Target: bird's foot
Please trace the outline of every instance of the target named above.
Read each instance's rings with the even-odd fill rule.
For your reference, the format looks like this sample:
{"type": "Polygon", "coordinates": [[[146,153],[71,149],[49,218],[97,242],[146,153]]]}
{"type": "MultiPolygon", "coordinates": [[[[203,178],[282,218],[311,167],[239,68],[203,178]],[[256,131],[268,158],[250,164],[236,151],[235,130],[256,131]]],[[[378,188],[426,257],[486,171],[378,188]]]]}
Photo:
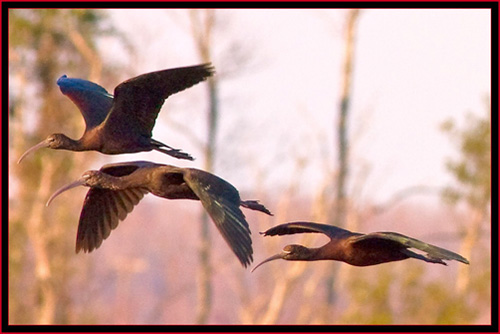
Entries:
{"type": "Polygon", "coordinates": [[[193,161],[194,159],[191,155],[185,152],[181,152],[183,151],[179,149],[170,148],[169,146],[170,149],[166,149],[158,147],[156,147],[155,150],[156,150],[169,155],[176,158],[181,159],[183,159],[193,161]]]}
{"type": "Polygon", "coordinates": [[[254,200],[249,200],[245,201],[242,201],[240,202],[241,206],[242,206],[249,209],[263,212],[271,216],[273,216],[273,214],[263,205],[258,202],[260,201],[254,200]]]}
{"type": "Polygon", "coordinates": [[[165,152],[171,156],[179,159],[184,159],[193,161],[194,159],[191,155],[185,152],[183,152],[179,149],[172,149],[170,150],[165,152]]]}

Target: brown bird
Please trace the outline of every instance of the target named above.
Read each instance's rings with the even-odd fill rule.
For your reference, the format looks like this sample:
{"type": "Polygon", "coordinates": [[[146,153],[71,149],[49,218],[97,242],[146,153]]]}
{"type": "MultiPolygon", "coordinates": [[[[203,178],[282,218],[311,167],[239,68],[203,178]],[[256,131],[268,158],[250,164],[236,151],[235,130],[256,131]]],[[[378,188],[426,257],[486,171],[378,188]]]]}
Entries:
{"type": "Polygon", "coordinates": [[[252,271],[264,263],[278,259],[301,261],[330,260],[342,261],[355,266],[367,266],[413,258],[432,263],[447,264],[441,260],[454,260],[469,264],[468,260],[458,254],[447,250],[395,232],[377,232],[366,234],[352,232],[335,226],[308,222],[292,222],[273,227],[262,233],[266,236],[282,235],[300,233],[322,233],[330,237],[330,242],[318,248],[310,248],[294,244],[285,246],[282,252],[266,259],[256,266],[252,271]],[[410,248],[422,251],[426,254],[415,253],[410,248]]]}
{"type": "Polygon", "coordinates": [[[148,73],[124,81],[115,88],[113,97],[102,87],[95,83],[83,79],[69,78],[64,74],[57,82],[62,93],[70,98],[80,110],[86,123],[86,128],[82,137],[78,140],[73,140],[62,134],[58,133],[50,135],[47,139],[27,150],[19,159],[18,164],[29,154],[43,147],[76,151],[85,151],[94,150],[106,154],[117,154],[156,150],[180,159],[194,160],[190,155],[173,148],[152,138],[152,132],[156,119],[165,100],[169,96],[192,86],[210,77],[215,71],[209,63],[195,66],[170,69],[148,73]]]}
{"type": "Polygon", "coordinates": [[[80,216],[77,234],[76,247],[77,254],[81,249],[86,252],[90,252],[100,246],[103,241],[132,210],[147,193],[151,193],[156,196],[169,199],[185,199],[200,200],[203,206],[210,216],[221,234],[240,261],[245,267],[253,261],[253,252],[249,226],[239,206],[273,215],[264,206],[253,200],[242,201],[237,190],[230,184],[224,180],[210,173],[201,170],[190,168],[183,168],[144,161],[135,161],[105,165],[99,170],[91,170],[84,173],[80,179],[59,189],[48,199],[47,207],[56,196],[67,190],[81,185],[89,187],[80,216]]]}

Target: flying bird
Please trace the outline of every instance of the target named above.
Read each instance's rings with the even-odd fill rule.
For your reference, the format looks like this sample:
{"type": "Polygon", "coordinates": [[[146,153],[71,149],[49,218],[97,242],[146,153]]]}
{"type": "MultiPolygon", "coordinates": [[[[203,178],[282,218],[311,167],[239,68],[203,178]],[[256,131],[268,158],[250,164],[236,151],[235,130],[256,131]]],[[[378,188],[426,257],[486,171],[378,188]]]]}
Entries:
{"type": "Polygon", "coordinates": [[[265,236],[285,235],[299,233],[323,233],[331,239],[328,243],[318,248],[310,248],[300,245],[292,244],[284,247],[282,252],[268,258],[257,265],[252,271],[267,262],[278,259],[294,261],[305,261],[328,260],[341,261],[356,266],[367,266],[413,258],[432,263],[447,264],[442,260],[455,260],[469,265],[468,260],[456,253],[395,232],[377,232],[366,234],[352,232],[335,226],[309,222],[290,222],[273,227],[262,233],[265,236]],[[410,249],[415,249],[424,253],[415,252],[410,249]]]}
{"type": "Polygon", "coordinates": [[[76,244],[76,251],[90,252],[99,247],[102,243],[118,225],[133,209],[146,194],[151,193],[156,196],[168,199],[184,199],[199,200],[234,253],[245,268],[253,261],[253,252],[249,226],[239,206],[272,215],[268,209],[257,201],[252,200],[242,201],[237,190],[229,183],[215,175],[198,169],[190,168],[181,168],[169,165],[158,164],[146,161],[135,161],[104,165],[100,170],[91,170],[84,173],[80,179],[57,190],[49,199],[46,205],[48,206],[56,196],[68,190],[78,186],[90,187],[85,198],[79,221],[76,244]]]}
{"type": "Polygon", "coordinates": [[[83,79],[68,78],[65,74],[56,81],[62,93],[70,98],[82,113],[86,125],[85,132],[79,140],[74,140],[60,133],[52,134],[43,141],[29,149],[19,158],[18,164],[29,154],[43,147],[76,151],[85,151],[94,150],[106,154],[120,154],[156,150],[179,159],[194,160],[189,154],[173,148],[152,138],[152,132],[156,119],[165,100],[171,95],[186,89],[210,77],[214,72],[214,68],[209,64],[204,64],[193,66],[169,69],[143,74],[125,81],[118,85],[114,91],[114,96],[108,93],[104,88],[97,84],[83,79]]]}

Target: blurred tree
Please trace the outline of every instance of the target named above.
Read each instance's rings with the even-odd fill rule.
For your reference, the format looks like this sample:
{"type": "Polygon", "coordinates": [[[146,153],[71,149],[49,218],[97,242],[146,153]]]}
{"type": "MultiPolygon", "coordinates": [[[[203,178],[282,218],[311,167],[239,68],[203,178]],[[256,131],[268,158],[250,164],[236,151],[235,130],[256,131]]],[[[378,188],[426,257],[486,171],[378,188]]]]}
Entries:
{"type": "Polygon", "coordinates": [[[477,318],[480,313],[480,308],[471,305],[466,295],[458,294],[454,291],[453,286],[441,280],[430,280],[425,278],[426,266],[421,264],[417,264],[412,266],[407,266],[406,270],[401,273],[397,283],[399,290],[397,304],[402,306],[395,312],[394,318],[396,323],[431,324],[471,324],[477,318]]]}
{"type": "MultiPolygon", "coordinates": [[[[211,240],[210,239],[210,221],[208,216],[204,210],[201,214],[201,232],[200,236],[201,240],[199,253],[200,263],[198,289],[198,307],[196,317],[196,323],[201,324],[207,323],[211,308],[212,288],[211,280],[212,272],[210,261],[211,240]]],[[[212,36],[216,19],[215,10],[211,9],[204,10],[190,10],[189,14],[193,38],[195,43],[196,49],[203,63],[212,62],[211,50],[213,46],[212,36]]],[[[207,140],[204,150],[204,164],[203,169],[209,172],[213,172],[216,153],[216,141],[218,126],[218,119],[219,115],[218,105],[217,80],[212,77],[207,80],[208,84],[209,106],[207,127],[208,131],[207,140]]]]}
{"type": "MultiPolygon", "coordinates": [[[[82,201],[60,202],[48,209],[43,206],[51,192],[58,186],[80,175],[97,155],[93,153],[77,153],[62,151],[43,150],[20,163],[12,166],[9,182],[9,324],[30,323],[43,324],[68,323],[71,313],[70,283],[73,271],[70,260],[74,253],[74,235],[82,201]]],[[[83,118],[71,101],[61,94],[56,84],[57,78],[65,73],[78,77],[88,78],[93,81],[100,81],[103,74],[101,59],[97,50],[97,37],[115,34],[109,25],[104,11],[80,9],[9,9],[9,68],[10,106],[9,132],[11,136],[9,143],[10,163],[14,163],[25,149],[55,132],[64,132],[76,139],[83,130],[83,118]]]]}
{"type": "MultiPolygon", "coordinates": [[[[442,129],[451,135],[460,151],[460,157],[455,160],[448,160],[447,167],[456,180],[457,185],[447,187],[443,194],[444,198],[452,204],[465,203],[471,213],[469,223],[464,227],[465,231],[461,250],[461,254],[467,258],[473,259],[473,251],[477,245],[481,231],[485,230],[484,225],[491,223],[491,156],[492,152],[491,143],[491,107],[488,103],[482,118],[471,114],[468,115],[465,129],[458,129],[453,120],[448,120],[442,125],[442,129]]],[[[470,282],[471,267],[466,266],[460,268],[456,284],[457,292],[465,292],[470,282]]]]}
{"type": "MultiPolygon", "coordinates": [[[[465,234],[462,245],[461,254],[467,258],[471,259],[473,250],[478,242],[480,233],[484,226],[491,221],[491,106],[487,105],[484,117],[478,117],[470,114],[467,118],[467,127],[458,130],[453,120],[446,121],[442,126],[443,130],[450,134],[459,148],[461,156],[457,159],[448,161],[447,168],[457,181],[457,185],[446,187],[443,197],[451,203],[457,204],[462,201],[469,207],[471,214],[470,222],[465,228],[465,234]]],[[[470,281],[470,267],[465,267],[460,269],[456,285],[457,291],[465,291],[470,281]]]]}
{"type": "MultiPolygon", "coordinates": [[[[308,266],[303,263],[288,264],[286,271],[279,274],[280,278],[274,285],[273,291],[268,293],[271,297],[268,303],[264,305],[266,312],[260,317],[254,317],[254,323],[279,323],[283,317],[283,308],[287,309],[289,314],[292,305],[298,308],[297,320],[301,323],[315,323],[330,324],[334,322],[332,314],[335,305],[334,294],[334,284],[338,274],[339,263],[326,263],[321,266],[308,266]],[[292,288],[295,284],[304,288],[296,293],[302,293],[302,303],[288,303],[291,298],[292,288]],[[303,275],[311,274],[305,283],[303,275]]],[[[342,79],[338,119],[335,128],[338,137],[336,142],[338,155],[336,162],[338,166],[335,183],[336,194],[332,197],[328,190],[332,183],[331,172],[327,171],[324,183],[319,188],[311,207],[311,214],[316,221],[326,221],[335,225],[344,226],[348,209],[347,190],[347,183],[349,168],[349,140],[347,131],[352,82],[356,26],[360,10],[354,9],[346,12],[345,21],[345,45],[342,72],[342,79]]],[[[293,180],[289,182],[291,189],[295,187],[295,181],[300,180],[299,173],[295,172],[293,180]]],[[[287,220],[280,217],[279,206],[274,218],[279,223],[287,220]]],[[[289,201],[292,196],[292,191],[283,193],[284,201],[289,201]]],[[[312,235],[303,235],[304,239],[310,239],[312,235]]],[[[301,162],[297,161],[296,167],[301,167],[301,162]]],[[[292,210],[285,210],[287,213],[292,210]]]]}
{"type": "MultiPolygon", "coordinates": [[[[349,172],[349,154],[348,156],[349,142],[347,132],[347,122],[351,97],[351,93],[354,57],[354,47],[357,23],[360,11],[359,9],[353,9],[348,11],[346,16],[344,60],[342,72],[343,73],[342,80],[340,102],[338,120],[336,131],[338,136],[337,146],[338,156],[338,172],[337,177],[335,203],[333,211],[333,217],[329,220],[333,225],[340,226],[345,226],[347,207],[346,185],[349,172]]],[[[328,314],[334,303],[334,283],[337,270],[333,269],[331,274],[326,279],[327,290],[326,297],[326,311],[328,314]]],[[[332,267],[337,268],[339,264],[332,264],[332,267]]],[[[325,313],[325,319],[330,316],[325,313]]]]}
{"type": "Polygon", "coordinates": [[[390,298],[390,290],[395,280],[396,276],[391,266],[382,266],[379,268],[372,269],[373,272],[372,279],[368,280],[363,276],[350,275],[350,280],[346,283],[347,287],[351,293],[351,301],[341,317],[341,323],[354,324],[392,324],[394,315],[391,305],[390,298]]]}
{"type": "Polygon", "coordinates": [[[456,160],[448,160],[447,167],[458,183],[458,186],[451,186],[447,188],[444,195],[446,199],[455,204],[462,200],[472,207],[480,208],[482,210],[487,210],[490,208],[491,196],[491,107],[489,104],[485,109],[485,113],[484,117],[480,117],[470,114],[467,117],[466,128],[458,130],[454,120],[448,120],[442,124],[443,131],[449,133],[456,143],[460,151],[461,157],[456,160]]]}
{"type": "MultiPolygon", "coordinates": [[[[194,9],[188,11],[191,33],[198,56],[203,63],[215,63],[215,58],[221,58],[221,63],[230,65],[226,68],[216,68],[216,75],[207,80],[208,105],[207,122],[207,136],[205,140],[199,140],[191,129],[181,126],[190,137],[195,139],[196,143],[203,143],[202,148],[204,155],[203,169],[210,172],[215,172],[217,152],[217,139],[219,131],[220,111],[219,98],[219,84],[222,78],[227,78],[238,72],[243,64],[249,61],[251,53],[239,46],[239,41],[231,37],[226,39],[226,43],[222,46],[223,52],[219,54],[214,54],[216,44],[221,44],[222,28],[227,32],[225,18],[215,9],[194,9]],[[241,57],[242,51],[245,56],[241,57]]],[[[207,323],[210,314],[212,302],[212,269],[210,257],[212,247],[210,236],[210,231],[212,223],[205,211],[202,210],[201,217],[199,258],[200,262],[198,288],[198,306],[196,314],[196,323],[201,324],[207,323]]]]}
{"type": "MultiPolygon", "coordinates": [[[[296,262],[288,265],[285,271],[274,268],[267,268],[274,271],[272,277],[281,277],[273,283],[273,290],[269,294],[269,299],[265,304],[265,311],[262,315],[254,316],[253,322],[259,324],[277,324],[285,308],[289,306],[287,302],[294,287],[300,280],[306,268],[306,262],[296,262]]],[[[288,187],[281,197],[274,213],[274,222],[287,221],[289,213],[292,209],[292,199],[297,195],[299,188],[299,183],[307,160],[298,158],[295,163],[295,168],[292,179],[288,183],[288,187]]],[[[302,238],[307,238],[311,235],[303,235],[302,238]]],[[[277,244],[277,240],[273,241],[277,244]]]]}
{"type": "Polygon", "coordinates": [[[336,186],[337,190],[335,202],[336,203],[333,221],[334,225],[343,226],[346,213],[346,184],[349,171],[348,158],[348,154],[349,144],[347,132],[347,122],[349,111],[351,96],[354,56],[354,46],[357,20],[358,20],[360,9],[353,9],[348,12],[346,20],[345,39],[344,62],[342,71],[343,75],[342,79],[341,92],[338,121],[336,130],[338,137],[337,146],[339,171],[337,177],[337,182],[336,186]]]}
{"type": "Polygon", "coordinates": [[[470,260],[471,266],[460,265],[455,286],[450,285],[448,281],[429,278],[428,270],[432,268],[424,264],[409,265],[402,263],[398,272],[393,272],[390,277],[386,274],[387,266],[376,267],[376,275],[371,275],[368,282],[365,277],[356,277],[351,275],[349,280],[351,299],[350,307],[346,310],[342,321],[366,324],[380,323],[407,324],[470,324],[484,321],[484,315],[491,311],[491,284],[490,257],[485,255],[486,248],[479,243],[481,232],[489,229],[483,225],[490,221],[491,201],[491,115],[489,105],[483,117],[468,115],[466,128],[458,129],[454,121],[449,120],[442,125],[443,130],[452,135],[460,150],[460,157],[447,162],[448,168],[457,181],[457,185],[447,187],[442,196],[452,204],[466,203],[466,211],[469,215],[463,228],[463,241],[459,253],[470,260]],[[389,281],[397,293],[389,294],[389,281]],[[399,307],[389,307],[395,304],[399,307]]]}

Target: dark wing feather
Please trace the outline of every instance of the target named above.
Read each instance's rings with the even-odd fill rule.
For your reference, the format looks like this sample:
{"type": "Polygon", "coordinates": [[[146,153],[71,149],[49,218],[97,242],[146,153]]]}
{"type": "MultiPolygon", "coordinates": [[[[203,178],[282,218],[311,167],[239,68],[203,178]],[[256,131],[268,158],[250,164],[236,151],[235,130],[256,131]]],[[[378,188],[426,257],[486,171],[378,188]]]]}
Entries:
{"type": "Polygon", "coordinates": [[[301,233],[323,233],[331,238],[336,236],[345,235],[352,235],[353,233],[347,230],[331,225],[308,222],[292,222],[275,226],[262,233],[266,236],[283,235],[301,233]]]}
{"type": "Polygon", "coordinates": [[[454,260],[469,264],[468,260],[458,254],[450,251],[418,240],[395,232],[376,232],[362,235],[352,239],[352,243],[361,244],[365,242],[370,242],[374,240],[386,241],[398,244],[401,248],[412,248],[417,249],[426,253],[426,255],[417,254],[410,251],[406,252],[407,255],[424,260],[424,261],[442,263],[442,260],[454,260]]]}
{"type": "Polygon", "coordinates": [[[78,107],[84,118],[86,125],[86,131],[87,131],[101,124],[105,119],[113,104],[113,96],[108,93],[104,88],[97,84],[83,79],[73,78],[69,78],[65,75],[64,75],[56,81],[62,93],[70,98],[74,104],[78,107]]]}
{"type": "Polygon", "coordinates": [[[105,124],[113,127],[113,131],[125,131],[128,129],[135,129],[141,136],[151,137],[156,118],[166,98],[173,94],[188,88],[204,80],[213,74],[213,68],[208,64],[171,69],[148,73],[135,77],[123,82],[115,88],[115,93],[113,108],[105,124]]]}
{"type": "Polygon", "coordinates": [[[117,191],[107,189],[91,188],[88,192],[85,199],[80,217],[77,234],[76,247],[77,254],[82,248],[84,252],[90,252],[99,247],[102,243],[118,225],[119,221],[124,220],[128,213],[130,213],[148,191],[142,188],[133,188],[117,191]]]}
{"type": "Polygon", "coordinates": [[[192,190],[198,197],[220,232],[243,266],[249,265],[253,260],[252,240],[251,239],[249,226],[244,215],[240,209],[240,197],[238,192],[232,185],[220,178],[212,174],[196,169],[184,169],[184,180],[192,190]]]}
{"type": "Polygon", "coordinates": [[[112,176],[119,177],[129,175],[135,171],[140,168],[153,166],[158,164],[146,161],[133,161],[131,162],[126,162],[107,164],[101,167],[100,171],[112,176]]]}

